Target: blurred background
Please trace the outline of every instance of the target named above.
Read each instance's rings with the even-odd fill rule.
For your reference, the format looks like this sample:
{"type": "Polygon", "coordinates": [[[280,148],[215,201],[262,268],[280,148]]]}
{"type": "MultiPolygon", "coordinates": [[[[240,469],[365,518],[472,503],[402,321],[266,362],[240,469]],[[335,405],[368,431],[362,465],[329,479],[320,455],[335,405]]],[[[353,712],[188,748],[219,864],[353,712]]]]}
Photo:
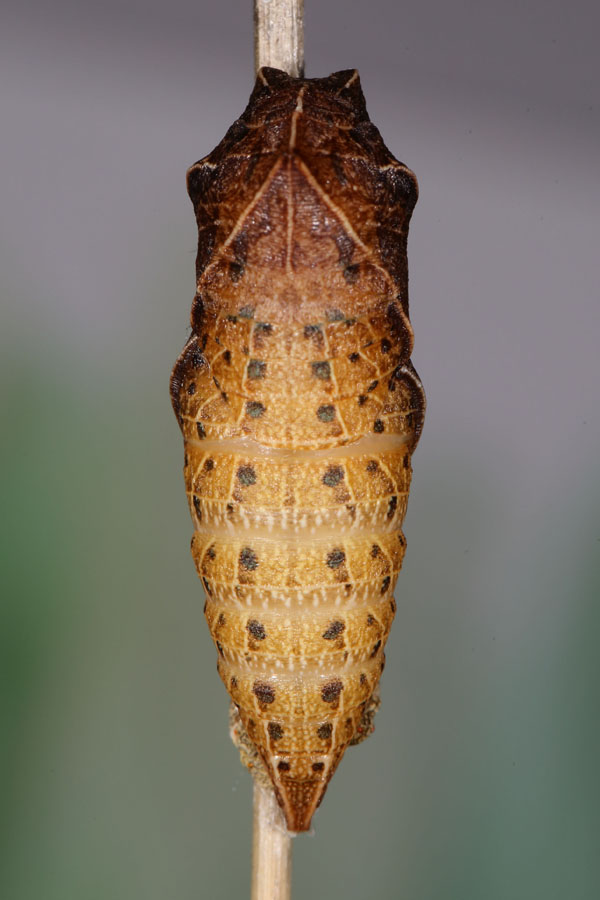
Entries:
{"type": "MultiPolygon", "coordinates": [[[[598,210],[599,206],[598,9],[591,1],[484,2],[306,0],[307,76],[358,66],[370,113],[392,151],[416,171],[422,188],[409,239],[414,358],[430,399],[405,528],[409,548],[396,593],[399,610],[391,636],[376,734],[358,748],[349,750],[314,821],[314,833],[294,841],[294,898],[437,900],[595,900],[600,894],[599,685],[600,571],[598,210]]],[[[168,374],[185,340],[194,284],[195,222],[185,188],[185,168],[212,149],[244,107],[253,82],[251,2],[4,0],[0,33],[1,210],[0,335],[2,562],[0,717],[1,838],[0,895],[7,900],[226,900],[248,896],[251,830],[251,782],[227,736],[228,699],[215,671],[215,653],[202,615],[203,597],[188,550],[192,528],[183,491],[181,437],[169,404],[168,374]]]]}

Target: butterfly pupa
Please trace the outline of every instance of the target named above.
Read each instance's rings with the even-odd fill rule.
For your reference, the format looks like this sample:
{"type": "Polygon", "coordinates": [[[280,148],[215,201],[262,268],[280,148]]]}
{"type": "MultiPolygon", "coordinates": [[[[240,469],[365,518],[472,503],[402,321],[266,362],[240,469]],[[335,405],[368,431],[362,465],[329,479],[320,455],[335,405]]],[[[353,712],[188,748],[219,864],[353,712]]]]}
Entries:
{"type": "Polygon", "coordinates": [[[292,78],[280,70],[262,68],[247,107],[214,151],[191,167],[186,177],[198,224],[197,289],[191,315],[192,333],[171,375],[172,401],[185,441],[185,483],[194,527],[192,554],[206,594],[205,614],[217,651],[218,669],[249,737],[262,757],[291,831],[305,831],[346,748],[356,738],[384,667],[384,648],[396,609],[393,592],[406,547],[402,530],[411,479],[411,456],[421,432],[426,399],[411,360],[413,333],[408,315],[407,232],[418,189],[414,174],[391,155],[368,116],[357,72],[352,70],[317,79],[292,78]]]}

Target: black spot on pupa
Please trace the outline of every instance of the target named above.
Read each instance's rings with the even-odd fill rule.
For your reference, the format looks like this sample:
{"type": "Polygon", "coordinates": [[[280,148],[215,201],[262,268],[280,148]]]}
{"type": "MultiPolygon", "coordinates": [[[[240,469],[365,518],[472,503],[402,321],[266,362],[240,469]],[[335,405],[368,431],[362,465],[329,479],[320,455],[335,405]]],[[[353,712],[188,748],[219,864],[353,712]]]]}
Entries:
{"type": "Polygon", "coordinates": [[[237,478],[243,485],[248,486],[255,484],[257,480],[256,473],[253,467],[249,465],[240,466],[237,471],[237,478]]]}
{"type": "Polygon", "coordinates": [[[278,723],[272,721],[268,723],[268,732],[272,740],[277,741],[283,736],[284,732],[282,726],[278,723]]]}
{"type": "Polygon", "coordinates": [[[202,296],[198,294],[196,294],[193,300],[192,307],[192,319],[195,331],[199,332],[202,326],[204,315],[204,304],[202,296]]]}
{"type": "Polygon", "coordinates": [[[213,459],[209,457],[205,460],[204,464],[204,468],[207,472],[211,471],[215,468],[215,464],[214,459],[213,459]]]}
{"type": "Polygon", "coordinates": [[[339,680],[334,680],[324,685],[321,690],[321,697],[325,702],[332,703],[338,699],[343,687],[343,683],[339,680]]]}
{"type": "Polygon", "coordinates": [[[311,363],[312,375],[322,380],[329,380],[331,377],[331,369],[329,361],[317,361],[311,363]]]}
{"type": "Polygon", "coordinates": [[[216,387],[220,390],[220,384],[218,380],[214,375],[213,377],[213,381],[216,387]]]}
{"type": "Polygon", "coordinates": [[[367,392],[371,392],[376,389],[378,385],[378,381],[374,380],[367,388],[367,392]]]}
{"type": "Polygon", "coordinates": [[[201,504],[199,497],[193,496],[193,502],[194,508],[199,521],[203,520],[202,519],[202,515],[201,504]]]}
{"type": "Polygon", "coordinates": [[[345,629],[345,624],[338,620],[336,620],[331,623],[323,634],[322,637],[327,640],[332,640],[338,637],[345,629]]]}
{"type": "Polygon", "coordinates": [[[345,317],[343,312],[336,308],[326,310],[325,315],[328,322],[336,322],[343,321],[345,317]]]}
{"type": "Polygon", "coordinates": [[[360,268],[359,264],[351,264],[344,267],[343,274],[344,278],[347,283],[352,284],[356,282],[359,276],[360,268]]]}
{"type": "Polygon", "coordinates": [[[239,281],[243,274],[245,266],[241,261],[231,261],[229,264],[229,274],[232,282],[236,283],[239,281]]]}
{"type": "Polygon", "coordinates": [[[269,323],[261,322],[257,322],[255,325],[255,331],[260,335],[266,335],[271,334],[273,330],[273,326],[269,323]]]}
{"type": "Polygon", "coordinates": [[[391,580],[390,576],[387,576],[383,579],[380,593],[383,595],[388,589],[390,585],[391,580]]]}
{"type": "Polygon", "coordinates": [[[258,566],[258,559],[254,550],[248,547],[245,547],[240,551],[239,560],[243,568],[250,571],[255,570],[258,566]]]}
{"type": "Polygon", "coordinates": [[[372,626],[376,624],[376,620],[370,613],[367,617],[367,624],[368,626],[372,626]]]}
{"type": "Polygon", "coordinates": [[[247,371],[248,378],[253,379],[257,379],[264,378],[266,373],[267,364],[264,360],[252,359],[248,362],[247,371]]]}
{"type": "Polygon", "coordinates": [[[340,567],[345,561],[345,553],[343,549],[336,548],[328,553],[326,561],[327,565],[332,569],[336,569],[340,567]]]}
{"type": "Polygon", "coordinates": [[[373,426],[373,431],[376,433],[382,433],[384,430],[384,424],[382,420],[380,419],[376,419],[373,426]]]}
{"type": "Polygon", "coordinates": [[[248,631],[252,636],[258,640],[264,640],[267,635],[264,626],[258,620],[253,619],[248,621],[246,626],[248,631]]]}
{"type": "Polygon", "coordinates": [[[225,350],[223,354],[224,361],[229,365],[230,363],[231,365],[231,353],[229,350],[225,350]]]}
{"type": "Polygon", "coordinates": [[[315,772],[321,772],[324,770],[325,764],[322,762],[316,762],[312,764],[312,770],[315,772]]]}
{"type": "Polygon", "coordinates": [[[216,551],[213,544],[208,548],[207,553],[207,555],[209,559],[214,560],[216,556],[216,551]]]}
{"type": "Polygon", "coordinates": [[[290,770],[290,766],[289,762],[283,760],[278,762],[277,769],[282,772],[286,772],[290,770]]]}
{"type": "Polygon", "coordinates": [[[393,615],[394,614],[395,615],[397,609],[395,600],[392,597],[392,600],[390,602],[390,609],[393,615]]]}
{"type": "Polygon", "coordinates": [[[340,159],[337,155],[333,154],[330,157],[331,162],[335,175],[341,185],[345,185],[347,183],[347,179],[340,159]]]}
{"type": "Polygon", "coordinates": [[[234,506],[231,502],[226,505],[226,511],[227,517],[230,521],[233,518],[235,509],[234,510],[234,506]]]}
{"type": "Polygon", "coordinates": [[[375,460],[371,460],[367,463],[366,470],[371,473],[377,471],[378,467],[378,462],[375,460]]]}
{"type": "Polygon", "coordinates": [[[323,475],[322,482],[328,486],[333,487],[339,484],[344,479],[344,469],[340,466],[330,466],[323,475]]]}
{"type": "Polygon", "coordinates": [[[351,353],[348,358],[350,362],[354,363],[358,361],[360,358],[360,354],[356,352],[351,353]]]}
{"type": "Polygon", "coordinates": [[[248,305],[243,307],[239,310],[238,314],[240,318],[248,319],[252,319],[254,316],[254,307],[248,305]]]}
{"type": "Polygon", "coordinates": [[[380,548],[378,544],[373,544],[371,550],[370,554],[372,558],[377,558],[380,552],[380,548]]]}
{"type": "Polygon", "coordinates": [[[246,404],[246,412],[250,417],[255,418],[261,417],[265,411],[266,407],[261,403],[257,401],[248,401],[246,404]]]}
{"type": "Polygon", "coordinates": [[[225,403],[228,403],[228,396],[226,392],[225,391],[221,391],[221,397],[225,403]]]}
{"type": "Polygon", "coordinates": [[[317,735],[321,740],[326,740],[330,738],[332,734],[333,727],[331,723],[326,723],[321,725],[317,729],[317,735]]]}
{"type": "Polygon", "coordinates": [[[261,703],[270,704],[274,702],[275,698],[275,691],[273,687],[265,682],[255,681],[252,690],[261,703]]]}
{"type": "Polygon", "coordinates": [[[316,414],[319,420],[326,423],[334,420],[335,414],[335,407],[332,405],[323,405],[318,408],[316,414]]]}
{"type": "Polygon", "coordinates": [[[381,640],[378,640],[373,647],[373,649],[371,653],[371,658],[375,657],[381,646],[381,640]]]}
{"type": "Polygon", "coordinates": [[[220,613],[219,617],[218,618],[218,623],[217,623],[219,627],[223,627],[226,623],[226,619],[223,613],[220,613]]]}
{"type": "Polygon", "coordinates": [[[365,673],[361,673],[360,676],[360,684],[364,686],[367,682],[367,677],[365,673]]]}
{"type": "Polygon", "coordinates": [[[206,593],[210,596],[212,596],[212,589],[210,583],[206,578],[202,578],[203,583],[206,593]]]}
{"type": "Polygon", "coordinates": [[[206,432],[204,426],[202,422],[197,422],[196,426],[198,437],[203,440],[206,436],[206,432]]]}
{"type": "Polygon", "coordinates": [[[393,517],[395,512],[397,508],[397,504],[398,500],[397,495],[392,495],[389,500],[387,514],[387,518],[390,519],[393,517]]]}
{"type": "Polygon", "coordinates": [[[367,401],[367,399],[366,395],[361,394],[358,398],[358,405],[362,407],[367,401]]]}
{"type": "Polygon", "coordinates": [[[320,335],[322,330],[320,324],[309,324],[304,327],[303,333],[305,338],[310,338],[316,335],[320,335]]]}
{"type": "Polygon", "coordinates": [[[196,346],[193,351],[191,356],[191,360],[192,368],[197,369],[203,368],[206,363],[206,359],[196,346]]]}
{"type": "Polygon", "coordinates": [[[391,347],[391,343],[388,339],[384,338],[381,341],[381,349],[382,353],[386,354],[390,351],[391,347]]]}
{"type": "Polygon", "coordinates": [[[403,459],[403,468],[406,470],[410,468],[410,458],[409,454],[406,454],[403,459]]]}
{"type": "Polygon", "coordinates": [[[237,688],[238,682],[237,683],[237,678],[233,675],[230,680],[230,688],[233,689],[237,688]]]}
{"type": "Polygon", "coordinates": [[[224,659],[224,653],[222,644],[218,641],[216,641],[216,645],[219,653],[224,659]]]}
{"type": "Polygon", "coordinates": [[[196,390],[196,386],[195,382],[191,382],[188,386],[187,390],[187,394],[191,396],[195,394],[196,390]]]}

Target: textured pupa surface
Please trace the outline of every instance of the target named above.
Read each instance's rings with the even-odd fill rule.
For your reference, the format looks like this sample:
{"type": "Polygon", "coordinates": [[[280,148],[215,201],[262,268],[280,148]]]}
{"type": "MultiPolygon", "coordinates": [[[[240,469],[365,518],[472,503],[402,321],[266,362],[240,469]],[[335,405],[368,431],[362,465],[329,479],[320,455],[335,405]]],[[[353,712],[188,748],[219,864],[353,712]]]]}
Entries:
{"type": "Polygon", "coordinates": [[[379,682],[384,663],[384,648],[395,611],[393,592],[406,547],[402,529],[411,478],[411,456],[422,427],[425,403],[422,385],[410,361],[414,337],[408,316],[406,240],[418,187],[413,173],[390,154],[367,114],[357,71],[343,71],[321,79],[294,79],[279,70],[261,69],[247,108],[214,151],[188,170],[188,187],[198,223],[197,290],[191,315],[192,333],[174,369],[171,384],[172,401],[185,441],[185,481],[194,526],[192,553],[206,593],[205,615],[218,652],[218,671],[266,765],[290,831],[306,830],[379,682]]]}

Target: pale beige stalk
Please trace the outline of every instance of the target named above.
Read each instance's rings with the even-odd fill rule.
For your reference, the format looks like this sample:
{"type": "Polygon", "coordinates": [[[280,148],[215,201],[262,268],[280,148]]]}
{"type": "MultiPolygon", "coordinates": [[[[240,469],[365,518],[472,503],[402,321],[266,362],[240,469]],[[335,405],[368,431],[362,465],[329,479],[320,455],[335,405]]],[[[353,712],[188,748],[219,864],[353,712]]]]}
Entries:
{"type": "Polygon", "coordinates": [[[291,839],[287,829],[283,813],[277,802],[272,788],[255,779],[254,786],[254,832],[253,847],[252,900],[289,900],[291,893],[291,839]]]}
{"type": "Polygon", "coordinates": [[[266,66],[282,69],[295,78],[303,75],[304,65],[303,18],[304,8],[304,0],[254,0],[255,34],[255,67],[257,72],[261,67],[266,66]]]}

